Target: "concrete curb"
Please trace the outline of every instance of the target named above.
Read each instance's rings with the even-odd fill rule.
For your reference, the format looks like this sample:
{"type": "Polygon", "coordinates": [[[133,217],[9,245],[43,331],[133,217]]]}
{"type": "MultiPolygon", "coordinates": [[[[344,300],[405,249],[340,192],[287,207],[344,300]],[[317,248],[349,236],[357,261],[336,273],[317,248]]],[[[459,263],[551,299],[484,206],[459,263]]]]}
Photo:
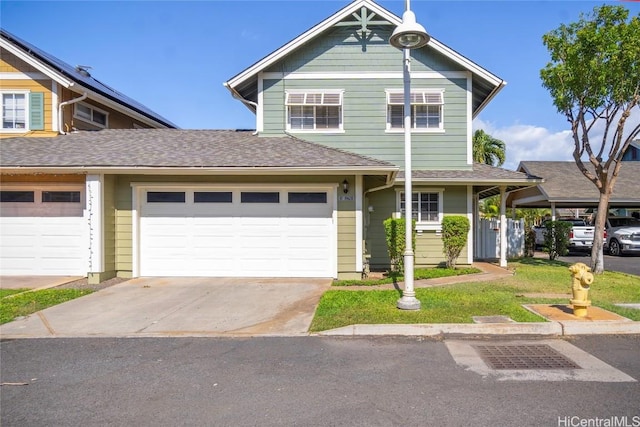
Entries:
{"type": "Polygon", "coordinates": [[[329,336],[351,336],[368,335],[372,336],[389,335],[420,336],[434,336],[446,334],[465,335],[527,335],[560,336],[563,332],[562,326],[555,322],[542,322],[540,323],[523,323],[517,324],[513,323],[497,324],[381,324],[377,325],[367,324],[359,324],[320,332],[316,335],[329,336]]]}
{"type": "Polygon", "coordinates": [[[558,322],[562,324],[564,335],[586,335],[609,334],[640,334],[640,322],[628,320],[629,321],[600,321],[594,322],[566,321],[558,322]]]}
{"type": "Polygon", "coordinates": [[[321,336],[382,336],[386,335],[409,336],[468,335],[521,335],[544,336],[562,336],[608,334],[614,335],[625,334],[640,334],[640,322],[628,321],[609,321],[591,322],[571,321],[563,322],[552,321],[536,323],[479,324],[358,324],[311,334],[321,336]]]}

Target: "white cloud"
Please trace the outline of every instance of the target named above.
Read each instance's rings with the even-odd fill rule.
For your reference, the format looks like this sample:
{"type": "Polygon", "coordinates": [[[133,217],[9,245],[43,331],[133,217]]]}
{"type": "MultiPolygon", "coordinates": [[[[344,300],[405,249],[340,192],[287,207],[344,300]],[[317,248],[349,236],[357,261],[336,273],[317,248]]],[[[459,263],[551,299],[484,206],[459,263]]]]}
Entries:
{"type": "Polygon", "coordinates": [[[552,132],[545,128],[537,126],[517,124],[507,127],[498,128],[491,123],[476,119],[473,123],[473,130],[482,129],[492,136],[505,142],[506,146],[506,160],[503,167],[512,170],[516,169],[520,161],[531,160],[548,160],[563,161],[572,160],[573,144],[571,131],[552,132]]]}
{"type": "MultiPolygon", "coordinates": [[[[574,144],[571,130],[565,130],[557,132],[553,132],[543,127],[532,125],[515,124],[507,127],[497,127],[492,123],[476,119],[473,123],[473,130],[482,129],[491,136],[506,142],[506,160],[503,167],[514,171],[520,162],[529,160],[562,161],[568,161],[573,160],[573,152],[574,144]]],[[[598,150],[601,146],[605,124],[603,120],[599,120],[589,134],[590,141],[594,150],[598,150]]],[[[633,128],[640,122],[640,108],[635,108],[627,120],[624,135],[628,136],[633,128]]],[[[607,143],[602,157],[607,158],[611,142],[611,136],[618,121],[614,121],[614,125],[610,129],[607,143]]]]}

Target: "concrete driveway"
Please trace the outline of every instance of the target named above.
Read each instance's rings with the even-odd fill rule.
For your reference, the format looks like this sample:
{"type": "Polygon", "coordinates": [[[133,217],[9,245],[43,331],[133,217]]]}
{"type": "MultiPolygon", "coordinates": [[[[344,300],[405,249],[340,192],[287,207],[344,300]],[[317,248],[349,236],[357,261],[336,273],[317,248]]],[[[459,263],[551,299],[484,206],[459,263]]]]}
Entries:
{"type": "Polygon", "coordinates": [[[94,293],[41,311],[24,318],[0,326],[0,334],[3,339],[35,337],[73,337],[194,336],[291,336],[306,335],[321,295],[330,287],[331,279],[184,278],[136,278],[110,287],[94,293]]]}

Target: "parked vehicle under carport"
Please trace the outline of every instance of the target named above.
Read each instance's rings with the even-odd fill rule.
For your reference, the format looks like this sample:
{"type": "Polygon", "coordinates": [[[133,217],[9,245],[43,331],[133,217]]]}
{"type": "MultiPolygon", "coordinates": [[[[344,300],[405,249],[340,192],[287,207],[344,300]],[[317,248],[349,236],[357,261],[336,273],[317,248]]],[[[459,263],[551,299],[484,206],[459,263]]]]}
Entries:
{"type": "Polygon", "coordinates": [[[620,256],[627,253],[640,253],[640,220],[633,217],[608,217],[605,232],[606,237],[605,246],[611,256],[620,256]]]}

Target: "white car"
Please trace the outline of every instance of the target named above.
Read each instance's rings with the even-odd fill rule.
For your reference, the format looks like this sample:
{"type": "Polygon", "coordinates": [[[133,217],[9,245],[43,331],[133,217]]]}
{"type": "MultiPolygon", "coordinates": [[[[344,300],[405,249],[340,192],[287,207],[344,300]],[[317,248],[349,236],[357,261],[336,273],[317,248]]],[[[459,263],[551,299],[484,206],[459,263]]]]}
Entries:
{"type": "Polygon", "coordinates": [[[632,217],[609,217],[607,221],[605,234],[606,238],[605,245],[610,255],[616,256],[620,256],[624,253],[640,253],[640,220],[632,217]]]}

